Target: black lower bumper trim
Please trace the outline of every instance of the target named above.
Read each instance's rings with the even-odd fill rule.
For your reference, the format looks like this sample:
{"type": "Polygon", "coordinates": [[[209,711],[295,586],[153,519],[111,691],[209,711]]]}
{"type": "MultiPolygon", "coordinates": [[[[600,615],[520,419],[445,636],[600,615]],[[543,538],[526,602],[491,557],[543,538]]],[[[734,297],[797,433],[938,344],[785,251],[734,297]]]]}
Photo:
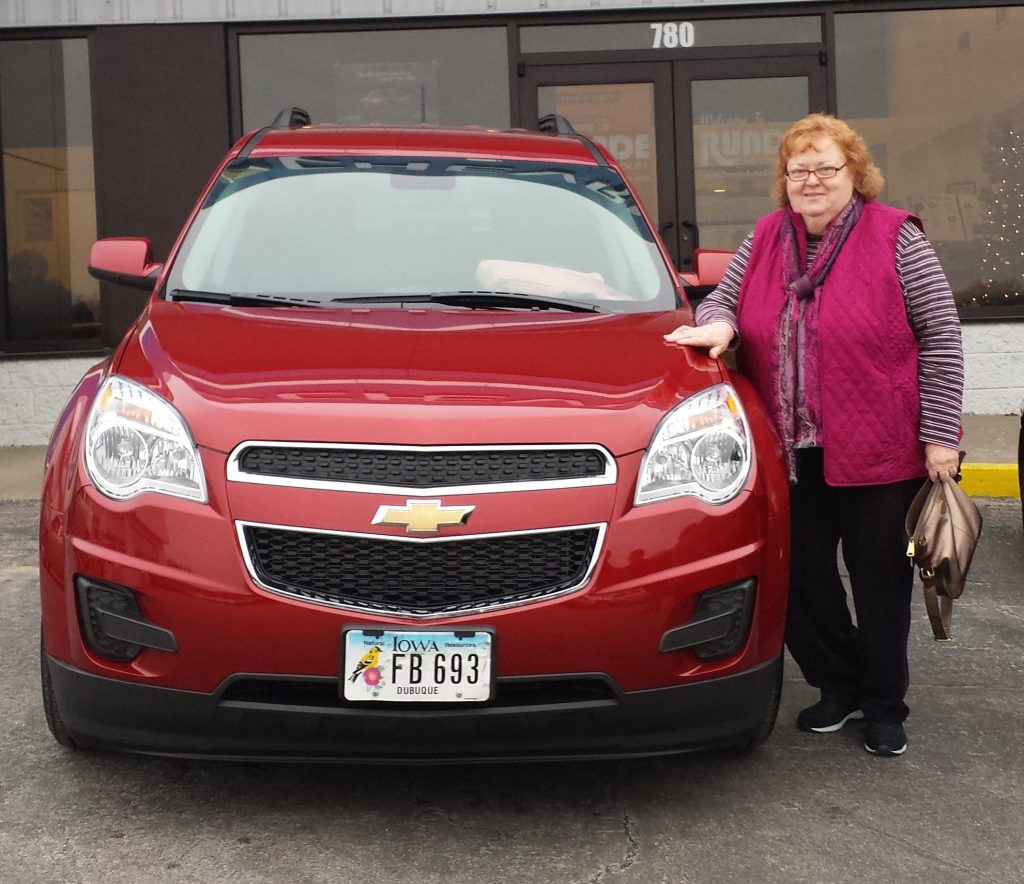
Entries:
{"type": "Polygon", "coordinates": [[[779,658],[743,673],[680,686],[624,693],[608,680],[611,696],[596,700],[561,698],[553,702],[474,707],[385,708],[339,703],[281,701],[272,697],[240,702],[233,678],[211,694],[145,685],[95,676],[48,657],[57,705],[76,746],[199,758],[397,763],[406,762],[492,761],[657,755],[748,744],[770,714],[780,663],[779,658]]]}

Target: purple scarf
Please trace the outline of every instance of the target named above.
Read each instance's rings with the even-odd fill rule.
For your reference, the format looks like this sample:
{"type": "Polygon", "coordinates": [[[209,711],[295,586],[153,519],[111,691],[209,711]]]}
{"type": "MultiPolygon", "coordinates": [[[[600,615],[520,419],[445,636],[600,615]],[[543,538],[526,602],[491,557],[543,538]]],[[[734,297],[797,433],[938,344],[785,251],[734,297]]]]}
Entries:
{"type": "Polygon", "coordinates": [[[796,481],[794,448],[814,446],[819,443],[820,417],[820,396],[818,362],[818,318],[821,288],[844,242],[861,216],[864,202],[856,193],[826,228],[812,263],[807,269],[807,234],[802,216],[789,208],[780,229],[780,243],[786,303],[781,315],[778,333],[780,411],[784,449],[788,455],[791,481],[796,481]]]}

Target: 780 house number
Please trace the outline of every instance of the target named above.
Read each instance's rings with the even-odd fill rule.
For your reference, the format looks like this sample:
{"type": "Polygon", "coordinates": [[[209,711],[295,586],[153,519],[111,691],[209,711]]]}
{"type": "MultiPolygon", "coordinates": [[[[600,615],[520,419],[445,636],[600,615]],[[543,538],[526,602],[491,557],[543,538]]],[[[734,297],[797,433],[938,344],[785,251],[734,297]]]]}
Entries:
{"type": "Polygon", "coordinates": [[[690,22],[657,22],[649,24],[653,34],[652,48],[656,49],[667,48],[691,48],[695,42],[695,32],[694,25],[690,22]]]}

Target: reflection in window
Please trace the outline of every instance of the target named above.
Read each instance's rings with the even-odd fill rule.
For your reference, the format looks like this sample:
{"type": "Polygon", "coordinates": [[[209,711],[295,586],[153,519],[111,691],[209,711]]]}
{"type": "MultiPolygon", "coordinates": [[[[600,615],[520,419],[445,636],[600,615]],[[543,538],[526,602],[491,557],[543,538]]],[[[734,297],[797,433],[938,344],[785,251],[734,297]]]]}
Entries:
{"type": "Polygon", "coordinates": [[[566,118],[576,131],[588,136],[609,150],[622,167],[651,217],[658,218],[657,167],[654,100],[654,83],[634,83],[543,86],[538,89],[539,118],[554,113],[566,118]]]}
{"type": "Polygon", "coordinates": [[[98,346],[100,310],[98,284],[86,272],[88,252],[96,236],[95,197],[87,47],[85,39],[5,41],[0,52],[0,140],[3,146],[2,180],[3,184],[6,272],[3,282],[3,349],[10,352],[47,351],[87,348],[98,346]]]}
{"type": "Polygon", "coordinates": [[[1024,209],[1024,128],[1008,116],[994,121],[990,128],[987,152],[983,163],[989,182],[984,216],[976,231],[981,242],[979,265],[981,277],[977,291],[971,294],[971,305],[988,306],[1011,304],[1017,306],[1024,304],[1024,209]]]}
{"type": "Polygon", "coordinates": [[[439,28],[408,30],[241,35],[239,42],[243,127],[247,131],[269,124],[283,107],[298,106],[308,109],[314,122],[333,122],[349,125],[479,125],[487,127],[507,127],[510,123],[507,71],[507,40],[505,28],[439,28]]]}
{"type": "Polygon", "coordinates": [[[808,112],[808,83],[805,77],[767,77],[759,79],[727,79],[696,81],[692,85],[695,200],[701,248],[736,249],[760,217],[776,208],[770,195],[779,144],[788,127],[808,112]]]}
{"type": "Polygon", "coordinates": [[[1024,101],[1018,88],[993,88],[993,84],[1017,82],[1017,61],[1024,36],[1024,7],[976,8],[966,9],[842,15],[836,16],[838,112],[866,138],[888,181],[882,200],[918,213],[951,281],[963,319],[1024,317],[1024,101]]]}

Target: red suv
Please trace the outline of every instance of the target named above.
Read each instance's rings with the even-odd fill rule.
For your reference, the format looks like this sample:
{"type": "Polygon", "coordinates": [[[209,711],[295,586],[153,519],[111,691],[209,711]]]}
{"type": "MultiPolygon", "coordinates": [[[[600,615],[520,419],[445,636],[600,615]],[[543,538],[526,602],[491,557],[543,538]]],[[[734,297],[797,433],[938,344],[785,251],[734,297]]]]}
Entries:
{"type": "Polygon", "coordinates": [[[47,453],[40,525],[43,696],[50,729],[60,744],[201,757],[415,760],[620,756],[756,743],[768,737],[779,704],[788,559],[788,490],[775,439],[752,388],[720,362],[661,338],[693,315],[663,246],[612,157],[597,144],[571,133],[314,128],[294,119],[243,137],[217,169],[165,264],[153,264],[146,239],[107,239],[95,244],[90,263],[94,276],[152,290],[151,300],[113,355],[85,375],[58,421],[47,453]]]}

